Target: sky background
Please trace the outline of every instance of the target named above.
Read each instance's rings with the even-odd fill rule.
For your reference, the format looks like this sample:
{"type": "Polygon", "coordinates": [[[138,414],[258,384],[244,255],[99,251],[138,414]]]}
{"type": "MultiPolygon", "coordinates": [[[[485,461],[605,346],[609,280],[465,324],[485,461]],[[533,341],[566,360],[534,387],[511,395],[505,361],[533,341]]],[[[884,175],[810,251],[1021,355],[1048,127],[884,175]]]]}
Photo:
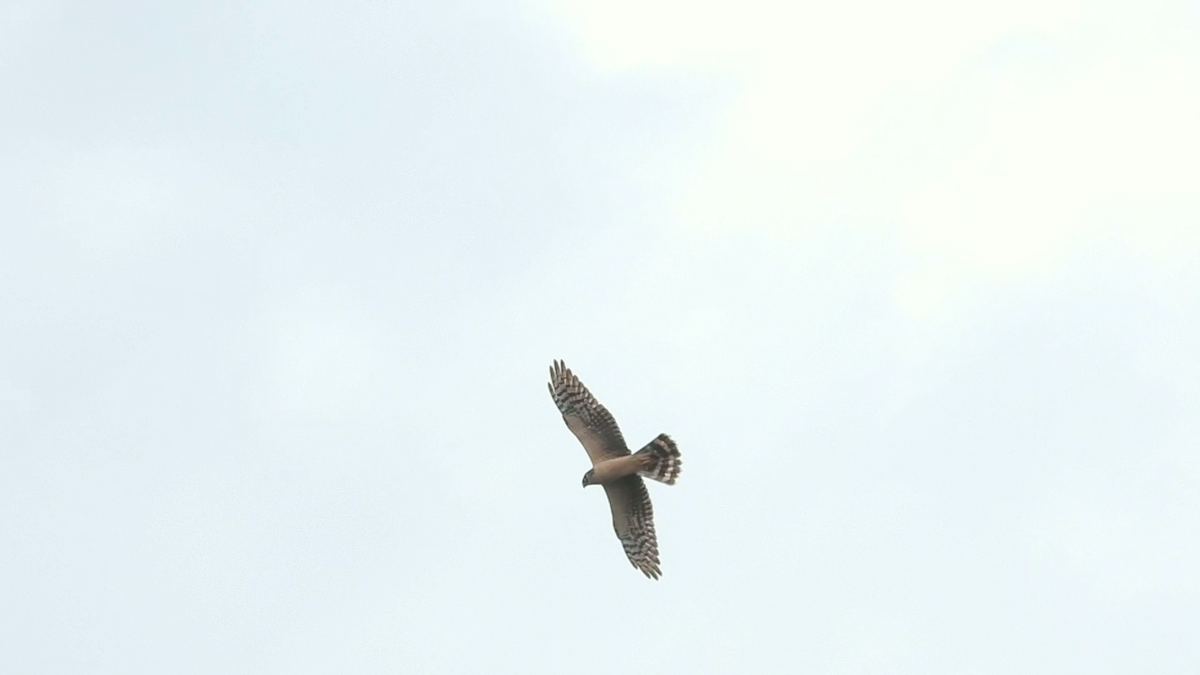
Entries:
{"type": "Polygon", "coordinates": [[[1019,0],[1001,3],[574,1],[88,3],[13,1],[0,6],[0,665],[4,673],[1021,673],[1197,673],[1200,655],[1200,7],[1194,2],[1019,0]],[[686,458],[677,486],[651,485],[665,577],[649,582],[625,561],[600,489],[579,489],[587,461],[544,387],[551,359],[563,358],[616,417],[631,445],[670,432],[686,458]]]}

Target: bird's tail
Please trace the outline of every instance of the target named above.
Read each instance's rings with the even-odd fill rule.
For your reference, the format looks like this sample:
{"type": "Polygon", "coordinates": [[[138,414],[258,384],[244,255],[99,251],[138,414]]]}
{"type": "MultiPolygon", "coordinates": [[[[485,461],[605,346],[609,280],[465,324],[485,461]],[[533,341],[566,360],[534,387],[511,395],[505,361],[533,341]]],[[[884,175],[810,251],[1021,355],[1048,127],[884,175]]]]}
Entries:
{"type": "Polygon", "coordinates": [[[682,465],[680,452],[672,439],[665,434],[661,434],[634,454],[648,457],[646,468],[639,470],[639,475],[670,485],[675,483],[681,471],[682,465]]]}

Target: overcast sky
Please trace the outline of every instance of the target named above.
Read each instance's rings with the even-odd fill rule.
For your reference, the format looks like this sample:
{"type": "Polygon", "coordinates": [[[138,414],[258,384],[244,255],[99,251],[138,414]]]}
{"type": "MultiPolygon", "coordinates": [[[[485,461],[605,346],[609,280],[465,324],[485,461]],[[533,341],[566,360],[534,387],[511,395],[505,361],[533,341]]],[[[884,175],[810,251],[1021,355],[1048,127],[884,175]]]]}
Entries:
{"type": "Polygon", "coordinates": [[[1200,8],[1186,0],[845,3],[541,0],[498,2],[16,2],[0,6],[0,665],[4,673],[947,673],[1196,673],[1200,668],[1200,8]],[[632,446],[670,432],[686,460],[677,486],[651,485],[665,577],[647,581],[624,558],[601,490],[579,488],[588,460],[555,409],[544,384],[551,359],[563,358],[616,417],[632,446]]]}

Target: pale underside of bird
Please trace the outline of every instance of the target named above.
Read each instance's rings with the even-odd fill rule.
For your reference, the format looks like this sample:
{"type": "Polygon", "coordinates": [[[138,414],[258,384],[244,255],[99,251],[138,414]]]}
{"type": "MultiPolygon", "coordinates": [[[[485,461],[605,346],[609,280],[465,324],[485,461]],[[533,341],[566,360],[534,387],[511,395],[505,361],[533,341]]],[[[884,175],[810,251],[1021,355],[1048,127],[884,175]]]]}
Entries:
{"type": "Polygon", "coordinates": [[[567,426],[584,447],[594,467],[583,476],[583,486],[598,484],[604,486],[612,515],[614,529],[631,563],[648,577],[657,579],[661,572],[651,501],[643,477],[673,486],[681,471],[681,455],[674,442],[665,434],[661,434],[635,453],[630,452],[613,417],[605,407],[599,403],[564,363],[556,360],[550,369],[549,390],[567,426]]]}

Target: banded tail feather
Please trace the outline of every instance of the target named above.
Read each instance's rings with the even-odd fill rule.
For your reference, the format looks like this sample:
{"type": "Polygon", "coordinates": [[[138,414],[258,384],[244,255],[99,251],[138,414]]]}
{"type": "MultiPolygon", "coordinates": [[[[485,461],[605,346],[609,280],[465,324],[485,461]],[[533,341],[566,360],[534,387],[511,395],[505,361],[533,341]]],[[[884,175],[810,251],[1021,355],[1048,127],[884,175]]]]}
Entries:
{"type": "Polygon", "coordinates": [[[649,457],[647,466],[639,471],[639,475],[670,485],[675,483],[681,471],[682,465],[681,454],[673,440],[667,434],[660,434],[635,454],[649,457]]]}

